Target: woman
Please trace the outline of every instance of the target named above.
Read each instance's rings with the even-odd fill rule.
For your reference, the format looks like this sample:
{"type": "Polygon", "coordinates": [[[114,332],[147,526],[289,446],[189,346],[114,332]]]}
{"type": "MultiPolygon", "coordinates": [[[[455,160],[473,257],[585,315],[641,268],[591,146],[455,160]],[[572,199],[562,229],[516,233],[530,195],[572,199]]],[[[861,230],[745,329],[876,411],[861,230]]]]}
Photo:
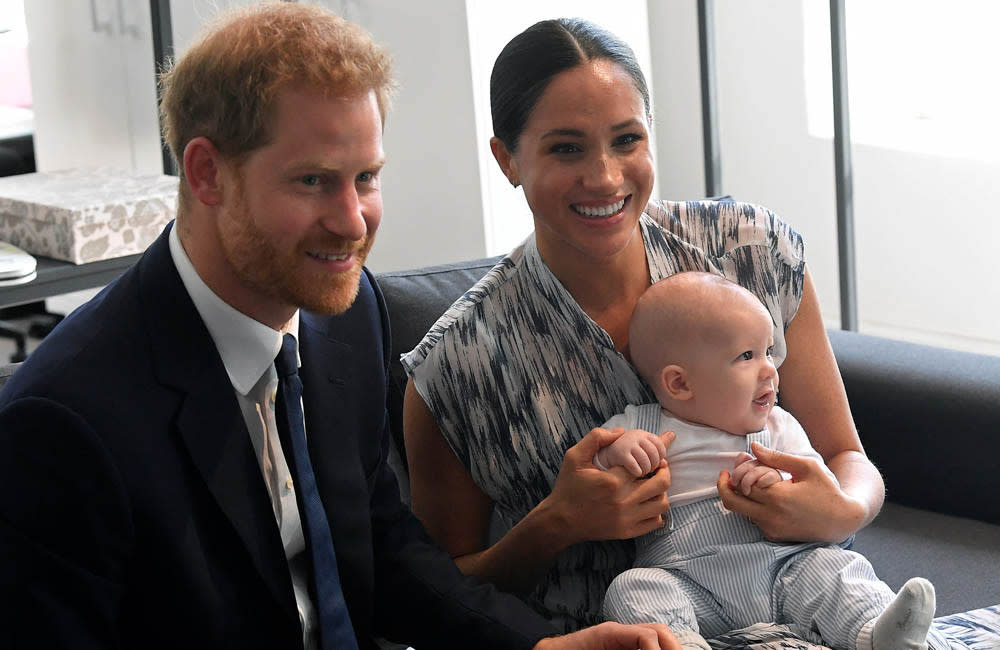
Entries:
{"type": "Polygon", "coordinates": [[[613,35],[585,21],[560,19],[538,23],[513,39],[498,56],[491,81],[494,132],[490,147],[510,183],[522,187],[534,217],[535,231],[444,315],[403,363],[410,375],[403,414],[414,511],[465,572],[532,596],[535,605],[568,630],[595,623],[608,582],[632,563],[631,539],[662,524],[670,469],[662,466],[652,478],[634,482],[622,470],[603,474],[590,463],[595,453],[622,433],[593,428],[630,403],[646,403],[656,399],[629,362],[627,324],[638,296],[654,281],[681,270],[705,270],[723,274],[752,291],[766,303],[775,323],[774,361],[782,366],[782,404],[798,418],[841,486],[828,479],[816,463],[772,453],[759,460],[794,474],[779,490],[736,495],[721,476],[719,490],[726,507],[747,515],[772,539],[842,541],[875,517],[884,497],[881,478],[862,450],[804,261],[800,237],[768,210],[745,204],[648,202],[653,183],[648,90],[631,49],[613,35]],[[509,530],[494,545],[488,542],[489,521],[494,508],[509,530]]]}

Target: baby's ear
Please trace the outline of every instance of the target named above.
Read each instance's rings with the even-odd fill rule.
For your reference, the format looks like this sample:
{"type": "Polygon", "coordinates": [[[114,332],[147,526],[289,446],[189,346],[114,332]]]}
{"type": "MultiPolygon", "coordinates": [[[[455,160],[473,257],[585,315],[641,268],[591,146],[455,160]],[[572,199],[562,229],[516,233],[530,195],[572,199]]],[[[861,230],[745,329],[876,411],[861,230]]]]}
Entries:
{"type": "Polygon", "coordinates": [[[694,395],[689,385],[687,373],[683,367],[675,364],[671,364],[663,368],[660,375],[661,382],[664,393],[672,399],[681,401],[691,399],[694,395]]]}

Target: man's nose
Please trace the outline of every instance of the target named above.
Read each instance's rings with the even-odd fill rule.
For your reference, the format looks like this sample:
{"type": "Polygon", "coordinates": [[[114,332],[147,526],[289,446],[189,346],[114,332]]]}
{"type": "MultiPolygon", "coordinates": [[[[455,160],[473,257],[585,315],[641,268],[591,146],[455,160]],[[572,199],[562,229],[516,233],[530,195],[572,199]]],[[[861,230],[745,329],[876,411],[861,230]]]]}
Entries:
{"type": "Polygon", "coordinates": [[[363,239],[367,232],[367,224],[364,217],[362,201],[355,186],[351,184],[346,184],[331,195],[321,222],[325,229],[341,238],[353,241],[357,241],[363,239]]]}

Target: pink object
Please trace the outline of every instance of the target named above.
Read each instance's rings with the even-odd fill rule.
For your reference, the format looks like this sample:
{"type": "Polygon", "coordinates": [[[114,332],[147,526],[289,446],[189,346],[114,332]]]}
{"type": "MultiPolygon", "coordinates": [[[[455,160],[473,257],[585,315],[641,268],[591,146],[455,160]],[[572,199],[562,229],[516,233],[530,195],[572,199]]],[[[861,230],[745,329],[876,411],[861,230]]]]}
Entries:
{"type": "Polygon", "coordinates": [[[0,105],[9,105],[28,108],[32,106],[32,99],[27,50],[25,46],[0,45],[0,98],[0,105]]]}

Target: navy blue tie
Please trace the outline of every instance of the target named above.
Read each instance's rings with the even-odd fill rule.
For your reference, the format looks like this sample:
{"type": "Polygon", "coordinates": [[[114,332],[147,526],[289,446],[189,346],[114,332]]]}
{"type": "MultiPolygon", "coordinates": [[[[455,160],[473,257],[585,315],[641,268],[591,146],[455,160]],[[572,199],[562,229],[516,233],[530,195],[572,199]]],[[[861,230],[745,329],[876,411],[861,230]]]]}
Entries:
{"type": "Polygon", "coordinates": [[[333,543],[328,522],[318,490],[309,455],[305,434],[302,406],[302,383],[299,377],[295,338],[290,334],[284,334],[281,350],[275,360],[279,383],[276,405],[276,419],[286,457],[291,447],[293,478],[306,541],[312,561],[319,629],[320,647],[324,650],[356,650],[358,646],[342,591],[333,543]]]}

